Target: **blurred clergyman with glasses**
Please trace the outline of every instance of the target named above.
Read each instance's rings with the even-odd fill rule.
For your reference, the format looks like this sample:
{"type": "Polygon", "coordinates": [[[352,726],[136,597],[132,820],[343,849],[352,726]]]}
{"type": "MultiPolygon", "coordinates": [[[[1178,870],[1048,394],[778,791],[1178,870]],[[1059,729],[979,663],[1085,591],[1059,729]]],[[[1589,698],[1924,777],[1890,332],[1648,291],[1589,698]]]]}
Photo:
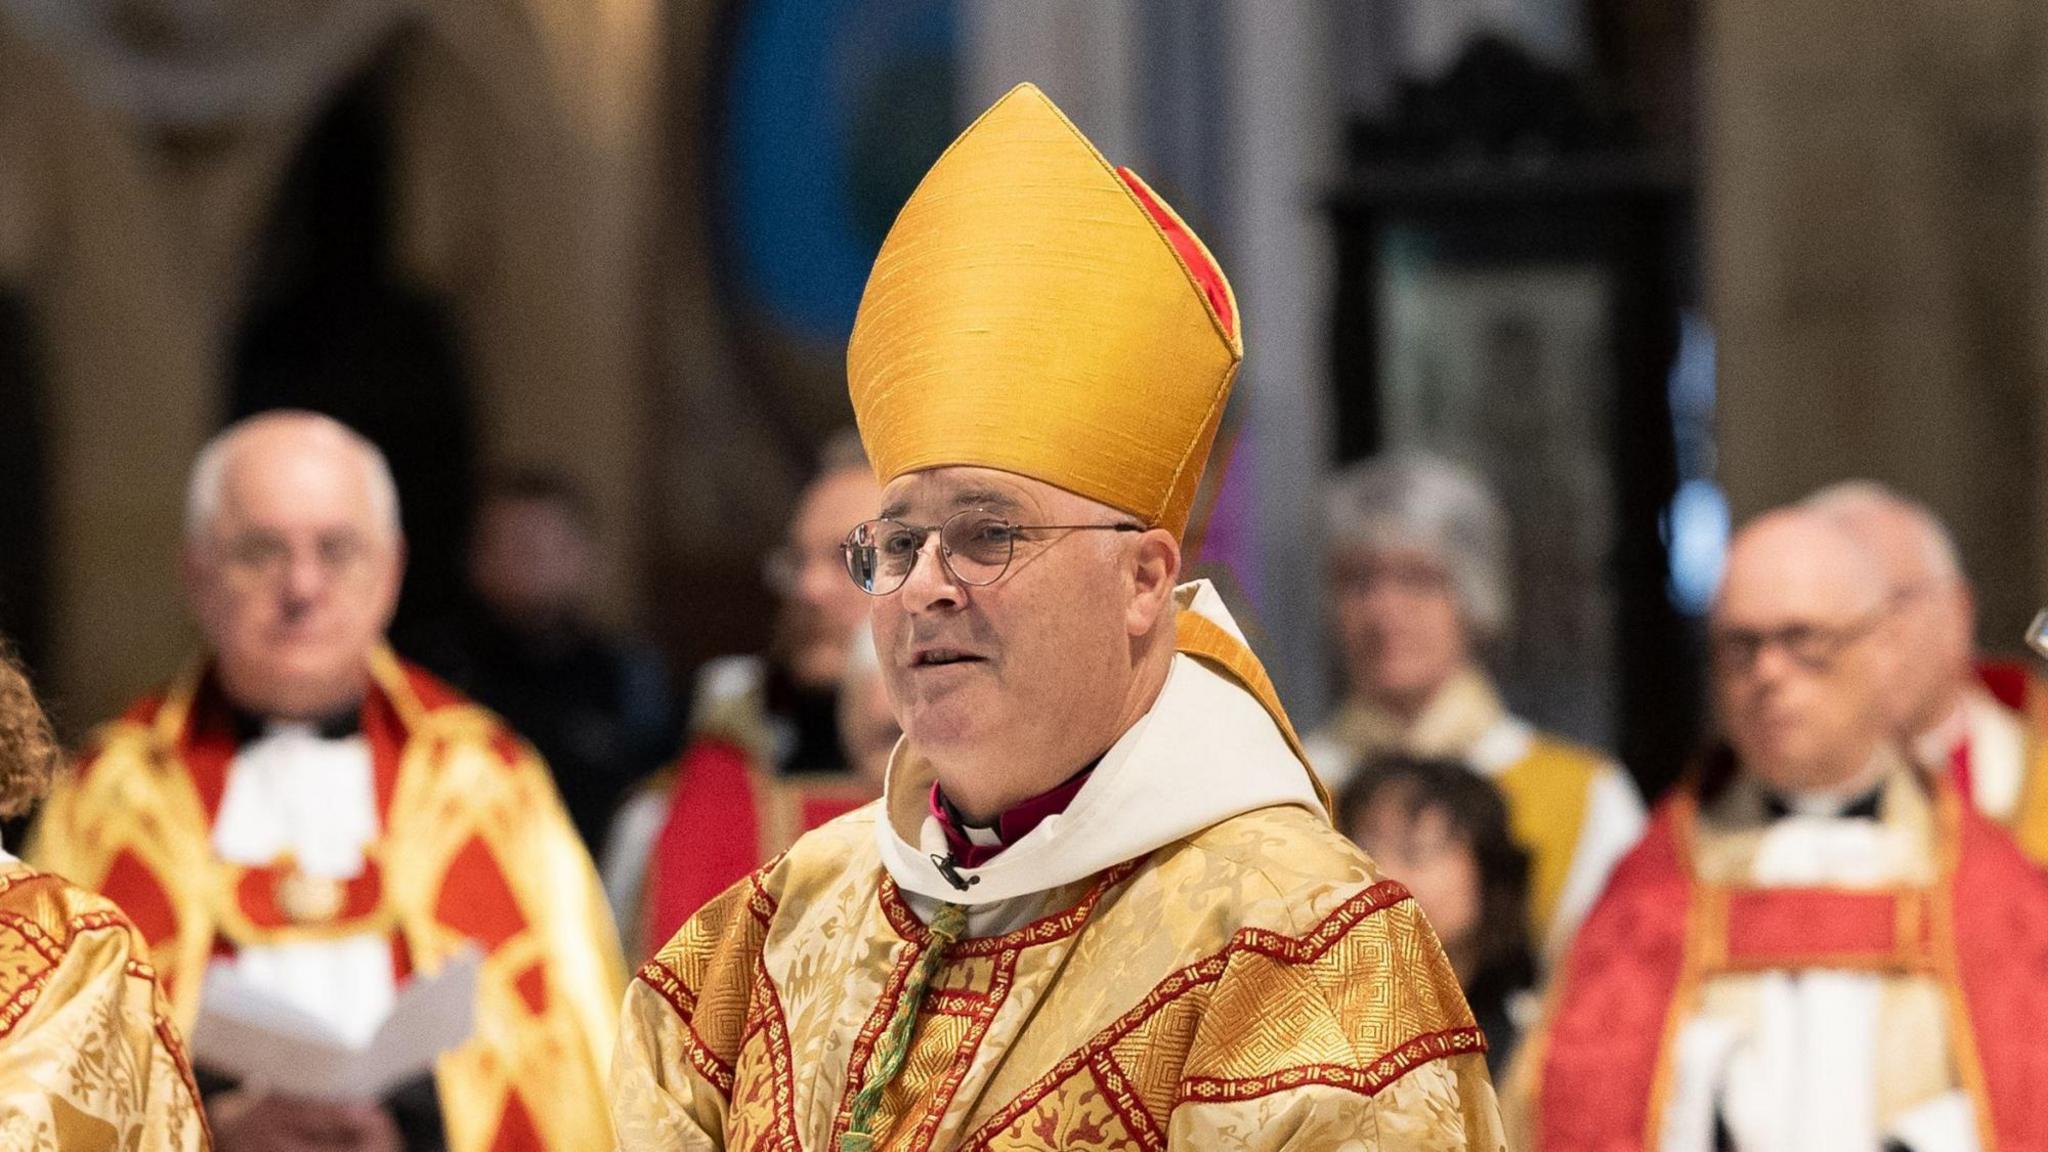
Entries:
{"type": "Polygon", "coordinates": [[[405,986],[473,950],[482,952],[470,1038],[439,1058],[434,1072],[379,1098],[305,1098],[216,1073],[200,1034],[194,1060],[219,1152],[582,1149],[609,1146],[600,1084],[618,1003],[620,958],[598,877],[538,756],[498,719],[390,652],[383,639],[398,593],[403,556],[397,493],[381,453],[355,432],[324,416],[284,410],[247,418],[224,431],[201,451],[190,477],[183,561],[187,596],[206,643],[206,654],[96,735],[90,755],[50,796],[26,855],[39,866],[111,898],[133,919],[167,988],[175,1021],[189,1036],[213,972],[361,1043],[386,1021],[405,986]]]}
{"type": "Polygon", "coordinates": [[[2048,1097],[2048,1043],[2038,991],[2048,983],[2048,883],[1997,825],[1979,814],[1946,776],[1917,772],[1898,750],[1889,680],[1899,624],[1883,558],[1828,511],[1799,506],[1761,516],[1736,536],[1710,624],[1714,693],[1726,745],[1663,804],[1582,928],[1559,975],[1550,1014],[1510,1092],[1524,1144],[1548,1152],[1596,1148],[1955,1152],[2040,1144],[2039,1101],[2048,1097]]]}
{"type": "Polygon", "coordinates": [[[667,938],[701,905],[791,844],[803,832],[874,799],[876,787],[852,772],[840,739],[838,698],[856,630],[866,626],[869,598],[848,583],[839,546],[850,524],[872,514],[880,493],[856,434],[849,428],[827,440],[816,474],[799,496],[782,545],[766,558],[763,575],[779,602],[771,648],[762,655],[721,658],[701,669],[694,698],[691,739],[674,766],[657,777],[621,810],[603,865],[607,887],[636,958],[667,938]]]}
{"type": "Polygon", "coordinates": [[[1872,481],[1844,481],[1807,497],[1805,505],[1833,518],[1875,552],[1885,565],[1896,620],[1893,667],[1887,676],[1900,740],[1908,759],[1930,775],[1944,775],[1985,814],[2009,829],[2023,849],[2038,860],[2048,860],[2048,777],[2035,768],[2046,749],[2021,707],[2038,712],[2044,705],[2037,675],[2024,663],[1977,659],[1975,600],[1957,548],[1945,525],[1925,506],[1872,481]]]}
{"type": "Polygon", "coordinates": [[[1270,682],[1212,587],[1179,583],[1182,534],[1241,355],[1238,312],[1225,277],[1196,236],[1137,176],[1109,164],[1040,91],[1026,84],[1008,93],[943,154],[896,220],[871,274],[848,351],[849,390],[882,496],[844,536],[845,576],[871,603],[875,646],[904,736],[887,765],[883,800],[823,826],[697,912],[642,971],[629,993],[614,1077],[613,1113],[623,1152],[775,1146],[842,1152],[913,1148],[1204,1149],[1496,1149],[1501,1132],[1479,1032],[1439,943],[1413,899],[1339,833],[1270,682]]]}

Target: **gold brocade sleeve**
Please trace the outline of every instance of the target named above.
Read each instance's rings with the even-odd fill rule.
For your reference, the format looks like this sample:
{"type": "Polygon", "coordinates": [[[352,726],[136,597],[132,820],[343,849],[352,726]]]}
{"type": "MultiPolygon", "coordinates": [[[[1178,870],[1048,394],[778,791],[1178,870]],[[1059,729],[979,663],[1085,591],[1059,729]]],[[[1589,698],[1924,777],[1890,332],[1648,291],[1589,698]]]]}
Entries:
{"type": "Polygon", "coordinates": [[[1176,1112],[1169,1137],[1169,1149],[1204,1150],[1225,1147],[1252,1152],[1465,1152],[1479,1148],[1492,1152],[1503,1147],[1498,1122],[1490,1113],[1491,1094],[1482,1055],[1464,1055],[1432,1063],[1416,1069],[1376,1097],[1362,1097],[1342,1089],[1323,1086],[1299,1088],[1243,1102],[1185,1105],[1176,1112]]]}
{"type": "Polygon", "coordinates": [[[1307,1152],[1312,1149],[1499,1151],[1504,1144],[1497,1103],[1484,1064],[1483,1041],[1443,952],[1417,906],[1399,886],[1382,882],[1359,893],[1301,937],[1254,930],[1240,932],[1189,1049],[1169,1130],[1168,1149],[1244,1148],[1249,1152],[1307,1152]]]}
{"type": "Polygon", "coordinates": [[[692,917],[677,934],[641,971],[628,992],[612,1072],[612,1119],[620,1152],[663,1152],[723,1148],[737,1058],[746,1027],[751,993],[761,967],[761,951],[773,905],[755,874],[722,894],[692,917]]]}
{"type": "Polygon", "coordinates": [[[130,926],[112,906],[48,876],[19,868],[0,877],[0,1146],[15,1152],[68,1152],[117,1148],[170,1152],[201,1152],[211,1146],[189,1070],[158,986],[130,926]]]}
{"type": "Polygon", "coordinates": [[[723,1146],[714,1134],[723,1133],[724,1096],[692,1068],[686,1051],[691,1042],[686,1025],[678,1020],[673,1009],[647,985],[635,982],[627,992],[620,1037],[615,1049],[611,1097],[612,1121],[620,1151],[710,1152],[723,1146]]]}

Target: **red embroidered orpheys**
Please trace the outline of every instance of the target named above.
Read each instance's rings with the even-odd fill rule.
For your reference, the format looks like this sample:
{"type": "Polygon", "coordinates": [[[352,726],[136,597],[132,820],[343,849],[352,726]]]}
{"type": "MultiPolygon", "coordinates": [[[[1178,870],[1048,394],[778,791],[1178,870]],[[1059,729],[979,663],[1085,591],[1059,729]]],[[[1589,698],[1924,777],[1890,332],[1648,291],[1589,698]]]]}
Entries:
{"type": "MultiPolygon", "coordinates": [[[[974,937],[955,943],[951,955],[961,957],[985,957],[1048,943],[1074,934],[1086,921],[1104,894],[1129,877],[1140,863],[1133,860],[1104,871],[1074,908],[1040,918],[1013,932],[991,937],[974,937]]],[[[881,879],[878,895],[884,913],[893,931],[904,940],[921,946],[928,935],[926,927],[905,902],[895,881],[885,875],[881,879]]]]}
{"type": "Polygon", "coordinates": [[[834,1141],[846,1131],[851,1121],[851,1110],[865,1071],[869,1067],[875,1048],[902,998],[906,986],[926,945],[925,940],[918,940],[902,951],[892,968],[879,996],[856,1035],[847,1063],[848,1075],[832,1131],[834,1141]]]}
{"type": "Polygon", "coordinates": [[[784,1009],[764,962],[757,961],[752,983],[751,1006],[741,1044],[741,1053],[735,1067],[735,1090],[743,1100],[750,1094],[767,1106],[735,1110],[735,1115],[766,1124],[758,1133],[741,1124],[731,1132],[735,1147],[795,1147],[796,1127],[794,1114],[795,1068],[784,1009]]]}
{"type": "Polygon", "coordinates": [[[1205,1102],[1245,1100],[1311,1084],[1344,1088],[1365,1096],[1375,1095],[1423,1063],[1453,1055],[1484,1052],[1487,1044],[1481,1031],[1475,1027],[1448,1030],[1416,1037],[1363,1069],[1341,1064],[1323,1064],[1292,1067],[1258,1077],[1238,1079],[1206,1078],[1190,1079],[1182,1084],[1181,1097],[1185,1101],[1205,1102]]]}
{"type": "MultiPolygon", "coordinates": [[[[1317,961],[1369,916],[1413,899],[1398,882],[1383,881],[1348,899],[1302,938],[1254,928],[1239,931],[1221,952],[1171,974],[1122,1017],[1088,1041],[972,1134],[961,1148],[979,1148],[1039,1104],[1083,1068],[1096,1068],[1112,1048],[1185,997],[1201,994],[1223,978],[1235,954],[1252,953],[1299,965],[1317,961]]],[[[1485,1040],[1476,1027],[1468,1026],[1420,1036],[1364,1068],[1304,1065],[1282,1068],[1254,1078],[1192,1078],[1181,1081],[1179,1101],[1241,1100],[1313,1083],[1345,1088],[1370,1096],[1415,1067],[1442,1056],[1485,1050],[1485,1040]]],[[[1148,1116],[1143,1127],[1160,1128],[1166,1118],[1148,1116]]]]}
{"type": "Polygon", "coordinates": [[[1413,899],[1407,889],[1397,881],[1387,880],[1371,886],[1344,902],[1305,936],[1293,937],[1268,930],[1246,928],[1235,935],[1230,949],[1252,951],[1297,963],[1305,963],[1319,958],[1352,930],[1366,917],[1392,906],[1413,899]]]}

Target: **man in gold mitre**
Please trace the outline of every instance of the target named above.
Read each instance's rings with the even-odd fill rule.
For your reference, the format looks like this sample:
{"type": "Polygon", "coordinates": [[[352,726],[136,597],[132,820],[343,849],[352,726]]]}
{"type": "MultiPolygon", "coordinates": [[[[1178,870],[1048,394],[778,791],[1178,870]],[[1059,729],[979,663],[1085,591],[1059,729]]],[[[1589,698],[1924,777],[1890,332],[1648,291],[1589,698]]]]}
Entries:
{"type": "MultiPolygon", "coordinates": [[[[0,1039],[0,1146],[15,1152],[81,1152],[111,1148],[201,1152],[209,1146],[196,1086],[140,936],[125,916],[108,901],[22,863],[0,846],[0,1039]]],[[[0,817],[18,817],[46,790],[60,753],[53,734],[24,674],[0,641],[0,817]]]]}
{"type": "Polygon", "coordinates": [[[284,411],[252,416],[221,433],[199,454],[188,489],[184,576],[210,654],[101,731],[76,777],[58,785],[39,822],[30,859],[114,900],[134,919],[163,975],[178,1025],[189,1030],[200,1011],[208,970],[218,967],[344,1036],[368,1039],[413,977],[431,975],[470,948],[482,952],[471,1038],[440,1058],[435,1073],[379,1099],[332,1101],[293,1098],[214,1074],[203,1048],[194,1054],[207,1109],[221,1152],[317,1147],[355,1152],[602,1152],[612,1144],[600,1086],[615,1030],[621,960],[596,873],[539,758],[499,720],[391,653],[382,639],[396,601],[403,558],[397,495],[382,454],[358,434],[323,415],[284,411]]]}
{"type": "Polygon", "coordinates": [[[1189,507],[1242,351],[1231,290],[1201,242],[1134,174],[1112,167],[1036,87],[1007,94],[944,154],[895,221],[865,292],[849,350],[850,395],[883,495],[879,518],[848,527],[848,572],[873,598],[874,636],[904,736],[888,766],[883,800],[825,825],[694,915],[630,986],[615,1071],[613,1117],[624,1152],[684,1149],[1497,1149],[1502,1138],[1479,1033],[1438,942],[1410,896],[1339,835],[1269,681],[1211,587],[1176,584],[1189,507]]]}

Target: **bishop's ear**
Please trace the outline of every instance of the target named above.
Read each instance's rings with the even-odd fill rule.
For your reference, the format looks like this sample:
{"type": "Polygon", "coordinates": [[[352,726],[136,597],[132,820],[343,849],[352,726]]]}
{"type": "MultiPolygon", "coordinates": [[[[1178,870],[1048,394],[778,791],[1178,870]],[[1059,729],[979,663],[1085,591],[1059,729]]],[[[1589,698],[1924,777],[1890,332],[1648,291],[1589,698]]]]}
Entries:
{"type": "Polygon", "coordinates": [[[1127,571],[1130,595],[1126,616],[1127,632],[1134,637],[1146,635],[1158,626],[1163,616],[1173,610],[1173,593],[1178,582],[1181,563],[1180,544],[1173,534],[1163,529],[1153,528],[1138,535],[1130,550],[1127,571]]]}

